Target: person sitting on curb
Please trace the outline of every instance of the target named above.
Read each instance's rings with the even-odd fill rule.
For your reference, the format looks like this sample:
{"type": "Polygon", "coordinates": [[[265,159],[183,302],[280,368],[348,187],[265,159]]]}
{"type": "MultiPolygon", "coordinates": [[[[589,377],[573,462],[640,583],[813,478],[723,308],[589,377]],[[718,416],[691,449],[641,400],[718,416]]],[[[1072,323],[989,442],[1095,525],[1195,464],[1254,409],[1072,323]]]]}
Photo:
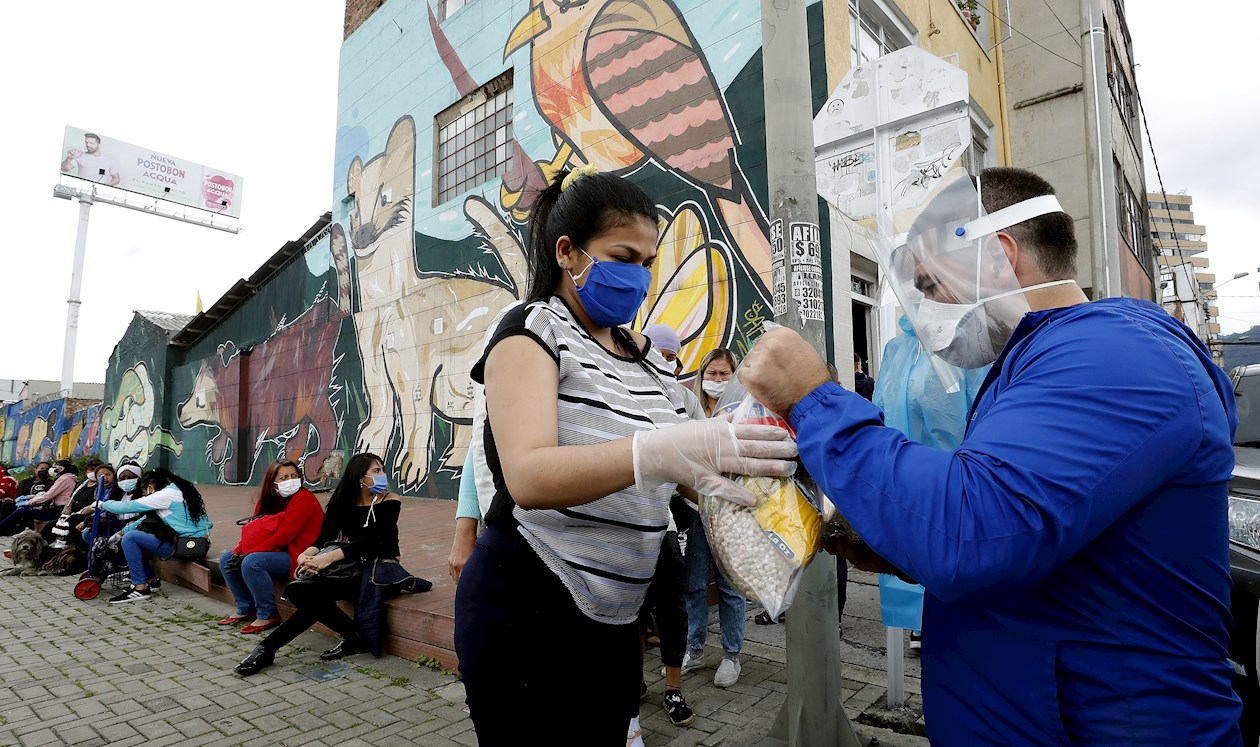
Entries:
{"type": "Polygon", "coordinates": [[[32,495],[24,506],[21,498],[18,499],[18,507],[0,523],[0,535],[11,536],[25,529],[32,527],[35,521],[54,521],[69,502],[77,482],[77,469],[69,460],[63,459],[56,462],[48,471],[48,477],[52,481],[47,490],[32,495]]]}
{"type": "Polygon", "coordinates": [[[150,596],[154,574],[146,555],[155,554],[164,559],[170,558],[174,551],[174,542],[177,537],[208,537],[213,525],[207,514],[201,495],[193,485],[164,468],[156,468],[143,476],[139,482],[140,498],[128,501],[102,501],[98,507],[112,514],[140,513],[145,514],[122,529],[121,546],[127,562],[132,584],[128,589],[108,601],[115,604],[147,600],[150,596]]]}
{"type": "Polygon", "coordinates": [[[315,541],[324,517],[323,510],[314,494],[302,486],[301,474],[295,462],[284,460],[269,465],[262,482],[254,513],[242,530],[240,542],[234,549],[224,552],[220,560],[220,569],[237,605],[236,612],[221,619],[217,624],[224,625],[253,621],[241,629],[242,634],[255,634],[279,625],[281,621],[276,605],[274,581],[287,581],[297,569],[301,552],[315,541]]]}
{"type": "Polygon", "coordinates": [[[350,457],[341,480],[330,499],[318,537],[298,558],[297,577],[285,590],[285,597],[297,607],[294,613],[261,642],[233,671],[242,676],[251,676],[273,664],[276,652],[318,621],[342,636],[342,640],[319,656],[325,662],[372,650],[376,655],[381,645],[379,635],[372,641],[366,636],[378,632],[383,603],[382,591],[426,591],[432,584],[409,576],[396,561],[400,555],[398,525],[401,508],[401,498],[388,492],[388,479],[379,455],[364,452],[350,457]],[[339,608],[338,600],[358,601],[355,620],[339,608]],[[365,617],[373,616],[373,626],[365,627],[365,617]]]}

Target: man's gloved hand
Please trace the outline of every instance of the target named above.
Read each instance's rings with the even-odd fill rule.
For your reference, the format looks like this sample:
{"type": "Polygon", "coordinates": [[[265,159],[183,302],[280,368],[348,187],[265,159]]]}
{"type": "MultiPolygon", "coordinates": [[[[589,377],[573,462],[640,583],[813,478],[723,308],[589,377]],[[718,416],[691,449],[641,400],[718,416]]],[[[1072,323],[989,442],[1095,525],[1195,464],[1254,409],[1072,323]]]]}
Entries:
{"type": "Polygon", "coordinates": [[[786,430],[775,426],[743,424],[735,425],[722,418],[690,422],[658,430],[636,432],[633,441],[633,458],[636,487],[642,493],[666,483],[688,485],[704,496],[718,496],[746,506],[755,505],[755,496],[745,488],[724,477],[723,472],[739,475],[785,477],[794,473],[797,464],[792,460],[799,452],[786,430]]]}

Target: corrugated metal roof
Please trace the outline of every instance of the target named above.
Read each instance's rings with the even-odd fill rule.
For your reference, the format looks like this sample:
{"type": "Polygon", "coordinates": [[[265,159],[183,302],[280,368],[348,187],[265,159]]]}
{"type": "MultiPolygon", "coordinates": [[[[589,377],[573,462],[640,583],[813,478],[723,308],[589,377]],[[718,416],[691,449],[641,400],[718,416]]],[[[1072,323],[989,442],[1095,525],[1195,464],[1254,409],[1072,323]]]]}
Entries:
{"type": "Polygon", "coordinates": [[[154,324],[170,332],[179,332],[194,318],[193,315],[156,311],[149,311],[137,310],[135,312],[154,324]]]}

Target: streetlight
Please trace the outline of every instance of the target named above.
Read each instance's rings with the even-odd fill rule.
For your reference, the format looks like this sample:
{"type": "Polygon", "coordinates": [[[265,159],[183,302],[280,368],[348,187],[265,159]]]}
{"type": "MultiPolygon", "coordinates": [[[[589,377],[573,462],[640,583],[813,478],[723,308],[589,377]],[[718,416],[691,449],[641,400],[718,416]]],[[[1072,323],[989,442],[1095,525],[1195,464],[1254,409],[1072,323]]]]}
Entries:
{"type": "Polygon", "coordinates": [[[1244,271],[1235,274],[1232,278],[1214,286],[1214,290],[1218,289],[1231,282],[1238,279],[1248,276],[1251,273],[1248,271],[1244,271]]]}

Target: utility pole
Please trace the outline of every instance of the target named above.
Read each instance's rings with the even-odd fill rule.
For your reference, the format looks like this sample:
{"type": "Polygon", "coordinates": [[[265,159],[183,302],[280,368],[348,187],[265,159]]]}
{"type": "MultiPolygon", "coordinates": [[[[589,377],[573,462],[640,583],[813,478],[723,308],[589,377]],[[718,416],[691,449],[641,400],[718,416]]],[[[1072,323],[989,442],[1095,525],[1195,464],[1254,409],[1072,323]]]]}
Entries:
{"type": "MultiPolygon", "coordinates": [[[[772,263],[771,287],[776,321],[799,332],[820,354],[825,356],[825,314],[817,190],[807,38],[806,0],[761,0],[763,72],[772,263]]],[[[804,569],[793,605],[788,610],[786,623],[788,694],[765,745],[857,747],[860,743],[843,709],[836,564],[831,556],[821,553],[804,569]]],[[[852,351],[849,336],[839,335],[845,342],[837,347],[838,368],[851,378],[852,351]]],[[[847,249],[831,257],[833,277],[849,278],[849,257],[847,249]]],[[[845,312],[836,321],[849,319],[848,282],[833,284],[845,290],[835,294],[833,305],[845,312]]]]}
{"type": "Polygon", "coordinates": [[[1080,0],[1081,49],[1085,111],[1087,191],[1089,202],[1089,234],[1092,257],[1092,287],[1094,300],[1122,295],[1118,233],[1117,188],[1112,152],[1110,104],[1106,65],[1107,53],[1107,40],[1100,0],[1080,0]]]}

